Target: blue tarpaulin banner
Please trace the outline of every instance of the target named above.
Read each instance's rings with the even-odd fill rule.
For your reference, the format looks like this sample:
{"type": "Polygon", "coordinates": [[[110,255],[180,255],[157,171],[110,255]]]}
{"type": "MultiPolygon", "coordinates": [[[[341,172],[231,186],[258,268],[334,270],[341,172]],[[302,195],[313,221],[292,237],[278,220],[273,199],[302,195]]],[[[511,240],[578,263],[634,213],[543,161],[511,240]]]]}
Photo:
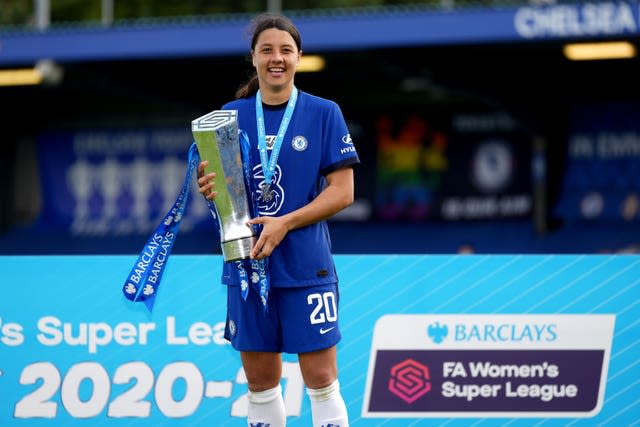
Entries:
{"type": "MultiPolygon", "coordinates": [[[[43,201],[43,209],[38,225],[49,230],[65,231],[75,236],[108,236],[149,234],[163,217],[179,193],[187,168],[187,153],[192,140],[189,128],[131,128],[49,132],[38,137],[38,151],[43,201]]],[[[189,204],[181,226],[183,231],[214,229],[209,210],[202,199],[189,204]]],[[[199,196],[194,178],[190,190],[192,200],[199,196]]]]}
{"type": "Polygon", "coordinates": [[[572,111],[566,165],[561,196],[556,209],[556,215],[569,221],[611,221],[621,223],[636,222],[640,221],[640,103],[635,102],[576,106],[572,111]]]}

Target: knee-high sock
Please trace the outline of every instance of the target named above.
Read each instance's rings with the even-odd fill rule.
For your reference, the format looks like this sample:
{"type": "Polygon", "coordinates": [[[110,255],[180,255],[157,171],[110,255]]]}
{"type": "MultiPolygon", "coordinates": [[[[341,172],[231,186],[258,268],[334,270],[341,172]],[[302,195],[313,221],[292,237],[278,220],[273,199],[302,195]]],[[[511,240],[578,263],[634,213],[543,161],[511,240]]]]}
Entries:
{"type": "Polygon", "coordinates": [[[281,386],[279,385],[274,388],[259,392],[248,392],[248,416],[247,421],[249,427],[286,427],[286,413],[281,386]]]}
{"type": "Polygon", "coordinates": [[[349,427],[346,405],[340,393],[340,388],[338,380],[337,380],[329,386],[319,389],[311,389],[307,388],[307,393],[310,397],[313,422],[313,427],[349,427]]]}

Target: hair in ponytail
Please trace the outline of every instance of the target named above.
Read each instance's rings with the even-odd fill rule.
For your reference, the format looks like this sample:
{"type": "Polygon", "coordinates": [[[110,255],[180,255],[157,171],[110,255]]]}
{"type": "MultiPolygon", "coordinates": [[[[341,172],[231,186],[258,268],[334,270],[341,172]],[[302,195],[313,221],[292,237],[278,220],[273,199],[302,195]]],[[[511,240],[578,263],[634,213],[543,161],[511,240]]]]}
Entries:
{"type": "MultiPolygon", "coordinates": [[[[301,36],[297,28],[290,19],[281,14],[271,13],[264,13],[257,16],[252,22],[251,28],[253,28],[251,42],[251,51],[255,50],[254,49],[260,34],[267,29],[274,28],[288,32],[292,37],[299,51],[302,50],[301,36]]],[[[259,85],[257,74],[254,72],[248,81],[240,86],[237,90],[235,94],[236,99],[250,97],[258,91],[259,85]]]]}
{"type": "Polygon", "coordinates": [[[251,76],[249,80],[238,88],[235,94],[235,98],[238,99],[243,98],[247,98],[251,96],[258,91],[259,87],[258,75],[254,72],[251,76]]]}

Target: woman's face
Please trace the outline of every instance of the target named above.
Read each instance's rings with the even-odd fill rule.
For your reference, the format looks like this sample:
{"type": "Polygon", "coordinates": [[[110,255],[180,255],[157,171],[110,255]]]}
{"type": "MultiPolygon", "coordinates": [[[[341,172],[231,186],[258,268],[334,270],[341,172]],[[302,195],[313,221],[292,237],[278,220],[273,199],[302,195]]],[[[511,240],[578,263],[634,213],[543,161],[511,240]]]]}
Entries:
{"type": "Polygon", "coordinates": [[[261,90],[268,90],[278,92],[292,85],[295,71],[300,59],[300,53],[292,36],[286,31],[280,30],[276,28],[271,28],[261,32],[252,53],[252,61],[257,73],[261,90]]]}

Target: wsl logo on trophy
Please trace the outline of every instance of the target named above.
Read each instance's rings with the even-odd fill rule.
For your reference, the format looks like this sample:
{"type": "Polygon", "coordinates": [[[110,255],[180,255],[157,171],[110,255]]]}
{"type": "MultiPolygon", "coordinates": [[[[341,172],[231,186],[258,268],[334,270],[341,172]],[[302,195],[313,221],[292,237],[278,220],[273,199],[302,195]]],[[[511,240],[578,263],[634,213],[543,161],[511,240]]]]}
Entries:
{"type": "Polygon", "coordinates": [[[237,116],[237,110],[216,110],[192,121],[192,131],[201,159],[209,162],[204,173],[217,172],[216,187],[217,195],[213,202],[219,228],[221,247],[225,262],[249,258],[250,251],[257,238],[254,230],[246,224],[251,218],[251,212],[245,180],[239,135],[237,116]]]}

